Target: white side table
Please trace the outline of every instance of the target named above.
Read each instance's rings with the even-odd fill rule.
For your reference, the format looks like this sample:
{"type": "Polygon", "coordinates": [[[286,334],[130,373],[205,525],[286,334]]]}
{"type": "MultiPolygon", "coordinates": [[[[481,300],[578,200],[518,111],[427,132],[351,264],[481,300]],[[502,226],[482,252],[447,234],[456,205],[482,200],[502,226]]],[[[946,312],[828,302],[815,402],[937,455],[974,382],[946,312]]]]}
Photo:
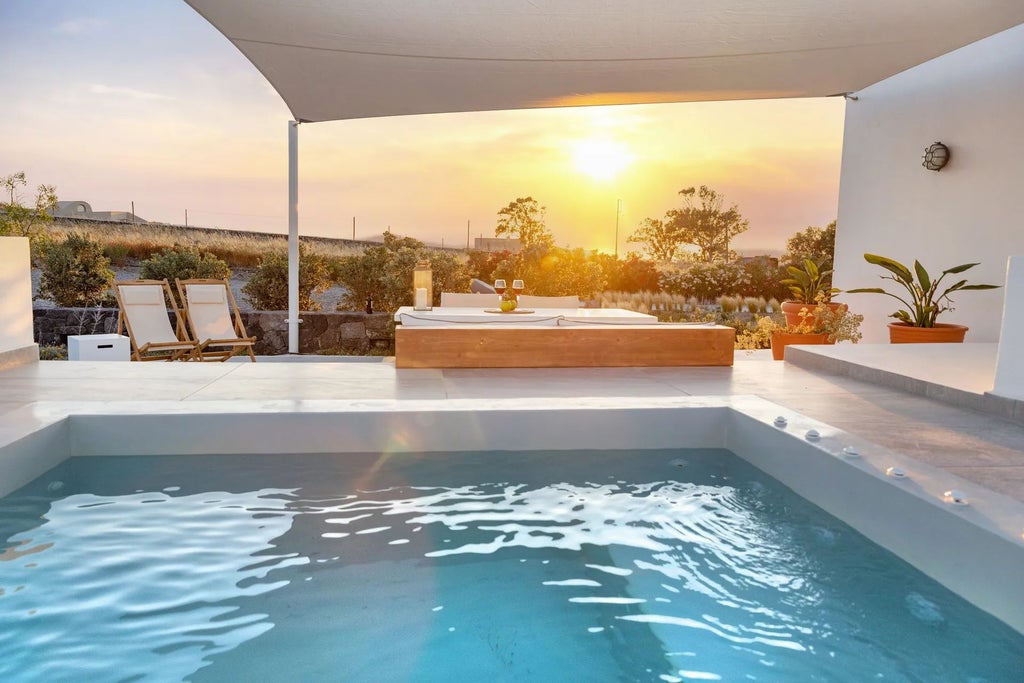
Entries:
{"type": "Polygon", "coordinates": [[[128,337],[116,334],[100,334],[96,335],[68,335],[68,361],[130,361],[130,346],[128,337]]]}

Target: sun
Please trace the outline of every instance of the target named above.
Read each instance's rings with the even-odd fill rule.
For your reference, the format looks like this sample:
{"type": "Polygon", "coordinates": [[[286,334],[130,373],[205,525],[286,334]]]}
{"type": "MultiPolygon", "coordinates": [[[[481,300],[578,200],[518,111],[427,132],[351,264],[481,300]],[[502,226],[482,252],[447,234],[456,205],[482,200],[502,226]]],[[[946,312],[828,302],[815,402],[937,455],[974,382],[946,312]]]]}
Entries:
{"type": "Polygon", "coordinates": [[[578,171],[596,180],[606,181],[614,178],[631,164],[634,158],[626,146],[608,138],[593,137],[575,141],[572,145],[572,154],[574,165],[578,171]]]}

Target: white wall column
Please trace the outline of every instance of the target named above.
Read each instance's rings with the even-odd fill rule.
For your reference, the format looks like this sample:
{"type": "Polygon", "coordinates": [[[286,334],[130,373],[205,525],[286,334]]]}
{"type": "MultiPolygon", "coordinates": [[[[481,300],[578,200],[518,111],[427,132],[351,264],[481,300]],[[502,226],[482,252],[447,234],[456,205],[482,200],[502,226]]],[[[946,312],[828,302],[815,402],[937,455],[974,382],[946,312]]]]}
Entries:
{"type": "Polygon", "coordinates": [[[1008,261],[1001,332],[999,342],[993,394],[1019,400],[1024,400],[1024,256],[1010,256],[1008,261]]]}
{"type": "Polygon", "coordinates": [[[38,348],[33,340],[33,322],[30,247],[28,237],[0,237],[0,368],[32,361],[39,361],[38,348]]]}
{"type": "Polygon", "coordinates": [[[302,321],[299,317],[299,254],[298,229],[298,121],[288,121],[288,221],[289,225],[288,242],[288,351],[292,354],[299,354],[299,325],[302,321]]]}
{"type": "MultiPolygon", "coordinates": [[[[1001,284],[1008,255],[1024,254],[1024,231],[1020,228],[1024,207],[1022,151],[1024,147],[1024,24],[932,60],[859,91],[856,100],[847,100],[833,284],[842,289],[893,285],[880,279],[885,271],[864,261],[863,253],[881,254],[911,266],[916,258],[936,277],[944,269],[973,261],[981,264],[961,275],[971,283],[1001,284]],[[950,146],[950,163],[938,173],[921,167],[924,150],[936,140],[950,146]]],[[[998,338],[1005,289],[954,293],[954,309],[940,316],[939,322],[969,325],[966,342],[995,342],[998,338]]],[[[888,315],[901,306],[887,297],[869,294],[842,295],[841,300],[866,318],[861,328],[866,343],[886,343],[888,315]]],[[[943,284],[958,281],[949,275],[943,284]]]]}

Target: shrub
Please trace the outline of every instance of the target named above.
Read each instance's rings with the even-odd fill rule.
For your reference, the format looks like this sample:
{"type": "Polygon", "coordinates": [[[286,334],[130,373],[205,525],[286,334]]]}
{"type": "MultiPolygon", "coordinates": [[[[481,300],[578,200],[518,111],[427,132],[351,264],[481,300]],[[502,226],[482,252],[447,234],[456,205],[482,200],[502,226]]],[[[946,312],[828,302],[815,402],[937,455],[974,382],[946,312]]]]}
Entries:
{"type": "Polygon", "coordinates": [[[64,361],[68,360],[68,350],[66,345],[49,345],[39,344],[39,361],[57,360],[64,361]]]}
{"type": "Polygon", "coordinates": [[[730,315],[737,312],[740,302],[739,298],[728,296],[722,296],[718,298],[718,303],[720,307],[722,315],[725,316],[730,315]]]}
{"type": "Polygon", "coordinates": [[[641,293],[616,291],[604,291],[597,297],[599,308],[618,308],[656,315],[660,322],[715,322],[718,317],[715,313],[707,312],[695,303],[691,307],[682,296],[656,292],[645,292],[641,293]]]}
{"type": "Polygon", "coordinates": [[[629,292],[646,291],[657,291],[659,287],[659,273],[655,263],[649,260],[643,259],[632,253],[626,259],[614,262],[617,266],[610,272],[606,272],[607,287],[613,290],[629,292]]]}
{"type": "Polygon", "coordinates": [[[757,297],[749,296],[744,298],[743,303],[749,313],[754,314],[761,314],[766,313],[767,303],[764,297],[757,297]]]}
{"type": "Polygon", "coordinates": [[[588,257],[582,249],[569,249],[542,244],[533,246],[515,254],[511,254],[494,268],[494,277],[510,279],[523,278],[528,295],[555,296],[576,295],[584,299],[588,299],[604,289],[604,276],[600,263],[596,260],[588,257]]]}
{"type": "Polygon", "coordinates": [[[40,297],[52,300],[56,305],[64,307],[87,307],[101,304],[115,277],[114,272],[109,269],[109,259],[104,256],[102,246],[86,237],[72,232],[63,241],[50,246],[43,260],[39,291],[40,297]]]}
{"type": "Polygon", "coordinates": [[[153,254],[141,264],[140,275],[142,279],[168,280],[174,290],[174,279],[187,279],[202,278],[225,279],[230,278],[231,271],[225,262],[213,254],[195,247],[176,244],[172,247],[166,248],[159,254],[153,254]]]}
{"type": "Polygon", "coordinates": [[[770,316],[757,317],[759,318],[738,331],[735,343],[735,349],[751,351],[770,348],[772,332],[785,328],[785,323],[770,316]]]}
{"type": "Polygon", "coordinates": [[[780,281],[788,276],[786,269],[777,265],[766,259],[755,259],[743,264],[745,275],[745,284],[736,292],[746,296],[763,297],[767,299],[774,298],[784,299],[789,298],[789,289],[784,285],[780,281]]]}
{"type": "Polygon", "coordinates": [[[662,290],[670,293],[697,298],[702,301],[714,301],[720,296],[733,294],[742,290],[747,281],[744,269],[737,264],[720,262],[705,263],[701,262],[689,264],[670,264],[662,268],[660,280],[662,290]]]}
{"type": "Polygon", "coordinates": [[[441,291],[463,292],[468,291],[470,277],[465,267],[453,253],[426,249],[422,242],[408,237],[402,238],[386,232],[384,245],[367,248],[361,255],[342,258],[337,269],[337,281],[348,289],[338,306],[339,310],[363,310],[367,297],[372,296],[375,311],[395,312],[402,305],[412,305],[412,274],[417,262],[425,259],[431,262],[433,290],[433,305],[439,305],[441,291]]]}
{"type": "Polygon", "coordinates": [[[479,279],[485,282],[492,282],[494,278],[494,271],[497,266],[511,256],[512,252],[505,250],[494,252],[488,252],[476,250],[472,250],[468,252],[468,262],[466,266],[470,277],[479,279]]]}
{"type": "MultiPolygon", "coordinates": [[[[254,274],[241,289],[255,310],[288,310],[288,254],[271,253],[263,258],[254,274]]],[[[312,300],[313,294],[321,293],[332,285],[326,258],[299,243],[299,308],[303,311],[313,311],[320,310],[320,304],[312,300]]]]}
{"type": "Polygon", "coordinates": [[[124,266],[127,262],[130,255],[130,250],[128,245],[122,244],[106,244],[104,247],[104,253],[114,266],[124,266]]]}

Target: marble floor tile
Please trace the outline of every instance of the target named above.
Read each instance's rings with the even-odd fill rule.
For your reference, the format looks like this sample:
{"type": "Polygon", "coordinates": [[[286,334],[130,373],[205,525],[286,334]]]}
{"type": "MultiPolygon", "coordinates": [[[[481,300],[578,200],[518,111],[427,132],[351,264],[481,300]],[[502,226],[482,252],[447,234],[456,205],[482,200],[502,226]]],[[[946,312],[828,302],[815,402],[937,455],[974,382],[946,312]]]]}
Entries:
{"type": "Polygon", "coordinates": [[[286,380],[276,379],[249,379],[244,381],[220,382],[197,390],[186,398],[191,401],[222,400],[254,400],[269,398],[288,400],[355,399],[379,398],[386,399],[445,399],[447,394],[440,382],[429,380],[417,380],[401,381],[322,378],[318,379],[304,378],[290,378],[286,380]]]}
{"type": "Polygon", "coordinates": [[[343,399],[364,401],[529,398],[563,398],[568,402],[586,397],[644,397],[752,394],[857,435],[879,445],[942,468],[1024,501],[1024,425],[834,372],[808,370],[789,363],[769,361],[762,352],[747,360],[741,353],[732,367],[692,368],[449,369],[396,369],[393,362],[174,363],[113,363],[51,362],[31,363],[0,371],[0,423],[22,405],[66,401],[227,401],[243,399],[262,401],[301,401],[343,399]]]}
{"type": "Polygon", "coordinates": [[[979,484],[994,491],[1013,498],[1022,499],[1020,494],[1024,487],[1024,466],[1016,467],[963,467],[951,466],[944,469],[963,478],[979,484]]]}

